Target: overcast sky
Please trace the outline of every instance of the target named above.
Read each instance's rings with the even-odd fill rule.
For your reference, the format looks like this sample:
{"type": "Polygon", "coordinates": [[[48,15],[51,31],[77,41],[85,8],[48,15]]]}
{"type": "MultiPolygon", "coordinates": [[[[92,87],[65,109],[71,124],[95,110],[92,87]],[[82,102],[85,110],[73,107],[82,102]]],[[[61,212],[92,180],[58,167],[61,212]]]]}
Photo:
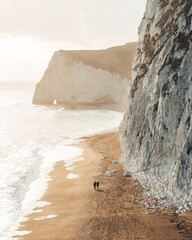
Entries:
{"type": "Polygon", "coordinates": [[[138,37],[137,33],[139,25],[143,16],[145,8],[146,0],[0,0],[0,80],[20,80],[39,81],[43,74],[54,51],[61,49],[97,49],[110,47],[124,44],[128,42],[137,41],[138,37]]]}

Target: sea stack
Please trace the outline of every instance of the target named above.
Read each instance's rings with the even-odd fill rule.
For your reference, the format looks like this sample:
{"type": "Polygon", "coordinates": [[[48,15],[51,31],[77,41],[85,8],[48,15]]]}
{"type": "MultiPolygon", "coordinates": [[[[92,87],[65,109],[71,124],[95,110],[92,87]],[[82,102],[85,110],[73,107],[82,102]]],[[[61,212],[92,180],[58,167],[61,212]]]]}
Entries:
{"type": "Polygon", "coordinates": [[[125,169],[135,174],[135,175],[145,187],[146,192],[160,199],[165,206],[176,205],[181,213],[192,206],[192,99],[192,0],[172,0],[168,1],[156,0],[148,0],[147,3],[144,17],[139,28],[139,41],[135,59],[133,65],[133,69],[131,78],[132,84],[128,99],[126,111],[120,129],[120,138],[122,147],[124,151],[124,155],[122,159],[125,169]]]}
{"type": "Polygon", "coordinates": [[[137,43],[130,43],[118,47],[114,47],[104,50],[71,50],[73,51],[62,50],[55,52],[42,79],[36,86],[35,93],[33,99],[33,104],[59,104],[68,105],[74,108],[78,105],[102,107],[105,106],[115,106],[118,108],[124,109],[126,103],[132,64],[135,54],[137,43]]]}

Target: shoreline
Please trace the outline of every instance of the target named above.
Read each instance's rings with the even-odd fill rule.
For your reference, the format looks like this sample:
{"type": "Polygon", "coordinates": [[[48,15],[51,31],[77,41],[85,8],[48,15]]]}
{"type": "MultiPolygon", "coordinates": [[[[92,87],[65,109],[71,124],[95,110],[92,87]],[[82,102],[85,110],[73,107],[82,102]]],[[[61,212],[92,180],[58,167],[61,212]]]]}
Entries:
{"type": "Polygon", "coordinates": [[[118,164],[113,164],[111,160],[116,160],[120,157],[121,151],[118,139],[118,132],[114,131],[107,131],[107,133],[100,133],[86,137],[80,138],[85,140],[79,143],[77,147],[83,148],[83,153],[84,161],[74,163],[74,169],[66,170],[63,160],[55,164],[54,170],[49,175],[53,180],[49,181],[47,189],[40,201],[51,203],[43,207],[36,207],[34,212],[28,216],[28,220],[22,223],[18,231],[28,231],[29,234],[21,236],[15,235],[13,239],[35,239],[39,240],[54,239],[114,239],[163,239],[171,239],[176,240],[187,239],[185,231],[179,231],[176,221],[173,214],[165,214],[163,212],[154,213],[146,209],[135,201],[142,198],[142,188],[138,182],[131,177],[123,178],[123,167],[118,164]],[[94,191],[92,185],[94,180],[99,180],[101,184],[101,192],[94,191]],[[105,177],[105,172],[115,168],[117,172],[110,177],[105,177]],[[67,179],[67,175],[72,171],[80,176],[77,178],[67,179]]]}
{"type": "MultiPolygon", "coordinates": [[[[21,212],[17,220],[2,237],[3,240],[6,239],[8,240],[13,239],[18,239],[13,237],[16,235],[21,236],[31,233],[29,232],[31,231],[19,230],[22,226],[22,222],[28,221],[29,217],[28,216],[40,210],[34,210],[37,206],[43,207],[48,205],[51,203],[44,201],[40,201],[40,200],[46,192],[49,184],[49,182],[53,180],[50,176],[56,165],[60,162],[64,162],[65,168],[67,170],[73,169],[73,167],[69,167],[75,162],[82,161],[82,152],[76,155],[69,152],[74,152],[69,149],[74,148],[84,150],[80,145],[80,143],[84,138],[94,136],[94,135],[117,131],[119,127],[113,127],[113,128],[106,130],[97,131],[97,133],[88,134],[82,137],[79,137],[72,139],[65,140],[63,144],[61,143],[53,148],[42,153],[43,159],[39,169],[40,173],[37,179],[34,180],[30,183],[29,188],[22,202],[22,207],[21,212]],[[66,157],[66,153],[69,155],[66,157]],[[40,190],[39,188],[40,185],[40,190]]],[[[77,178],[78,174],[69,173],[71,174],[65,177],[69,178],[67,179],[77,178]]]]}
{"type": "Polygon", "coordinates": [[[11,226],[5,234],[2,239],[8,239],[6,240],[12,239],[16,232],[20,236],[27,234],[29,231],[17,231],[22,225],[21,223],[26,221],[29,219],[28,216],[39,211],[33,210],[37,207],[41,207],[49,205],[51,203],[44,201],[39,201],[43,196],[47,190],[49,182],[53,180],[50,175],[54,169],[55,165],[60,162],[65,154],[65,160],[64,158],[63,163],[66,169],[70,167],[75,161],[81,161],[82,149],[76,146],[78,141],[75,139],[67,139],[64,144],[60,144],[56,146],[52,149],[50,149],[42,153],[43,160],[40,166],[39,171],[39,176],[34,180],[30,183],[28,191],[26,193],[24,198],[22,202],[22,208],[19,217],[13,226],[11,226]]]}
{"type": "MultiPolygon", "coordinates": [[[[41,207],[49,205],[51,203],[44,201],[40,201],[40,200],[46,191],[48,187],[49,182],[53,180],[50,175],[53,170],[55,165],[62,160],[65,154],[65,158],[63,161],[67,170],[75,161],[82,161],[81,157],[83,149],[76,146],[79,141],[75,139],[69,139],[65,140],[63,144],[56,145],[52,148],[48,148],[44,151],[41,152],[42,160],[41,164],[37,165],[38,167],[37,172],[38,170],[39,174],[28,186],[28,190],[25,193],[24,198],[21,202],[21,208],[19,216],[12,226],[11,224],[5,233],[0,236],[0,239],[5,240],[10,240],[16,233],[21,236],[27,234],[29,231],[17,231],[23,225],[20,223],[27,221],[30,214],[36,212],[35,207],[41,207]]],[[[73,175],[68,178],[74,178],[75,176],[73,175]]]]}
{"type": "MultiPolygon", "coordinates": [[[[48,187],[44,193],[41,199],[38,200],[36,206],[33,210],[27,217],[25,221],[21,223],[20,227],[16,231],[12,239],[61,239],[57,236],[52,236],[49,234],[48,236],[44,236],[46,231],[42,230],[42,224],[39,229],[39,224],[45,222],[45,228],[47,229],[46,221],[57,221],[57,225],[53,224],[53,229],[55,229],[56,225],[59,226],[61,221],[69,228],[71,226],[67,222],[67,218],[73,221],[73,226],[75,219],[78,216],[73,217],[75,207],[73,202],[77,201],[75,205],[78,206],[78,212],[82,207],[83,200],[80,205],[79,198],[74,199],[74,191],[78,195],[83,199],[85,192],[79,191],[77,182],[79,182],[79,177],[66,178],[70,174],[74,174],[77,176],[81,175],[85,176],[89,173],[90,177],[94,176],[97,171],[96,168],[98,167],[93,164],[93,169],[88,169],[84,166],[88,163],[84,160],[78,158],[83,156],[77,156],[72,163],[66,163],[62,160],[55,163],[53,170],[49,174],[51,180],[48,183],[48,187]],[[59,198],[55,201],[52,197],[55,188],[63,190],[61,192],[57,192],[59,198]],[[61,207],[62,202],[68,203],[68,204],[63,213],[63,208],[61,207]],[[38,237],[36,236],[35,231],[40,231],[38,230],[42,231],[42,235],[38,232],[38,237]],[[25,230],[28,226],[34,228],[34,230],[25,230]],[[54,204],[54,210],[54,214],[52,214],[52,204],[54,204]],[[65,214],[66,219],[62,218],[63,214],[65,214]],[[60,178],[62,178],[62,185],[60,179],[60,178]],[[58,215],[55,211],[59,211],[58,215]],[[19,236],[23,234],[21,233],[24,233],[24,236],[19,236]],[[59,219],[59,214],[62,216],[59,219]],[[62,196],[62,201],[61,198],[60,193],[62,196]],[[42,206],[41,203],[45,203],[42,206]],[[60,205],[59,209],[57,206],[60,205]],[[33,232],[35,235],[34,237],[33,232]]],[[[92,160],[97,160],[91,150],[85,151],[84,146],[85,144],[82,137],[78,140],[77,138],[76,142],[67,147],[76,147],[84,151],[84,158],[87,155],[92,155],[92,160]]],[[[68,237],[72,234],[72,230],[68,235],[68,237]]],[[[66,230],[64,234],[67,234],[66,230]]],[[[80,213],[83,215],[83,212],[80,213]]],[[[49,226],[51,226],[51,222],[49,226]]],[[[60,230],[57,231],[60,232],[60,230]]]]}

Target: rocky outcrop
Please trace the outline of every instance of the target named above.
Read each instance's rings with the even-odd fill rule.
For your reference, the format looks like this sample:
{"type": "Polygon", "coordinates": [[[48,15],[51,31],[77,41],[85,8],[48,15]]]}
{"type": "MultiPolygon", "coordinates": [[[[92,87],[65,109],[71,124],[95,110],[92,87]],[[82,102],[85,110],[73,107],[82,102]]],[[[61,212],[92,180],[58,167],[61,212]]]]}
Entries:
{"type": "Polygon", "coordinates": [[[192,98],[192,0],[148,0],[144,17],[139,28],[139,42],[133,67],[131,88],[128,99],[126,112],[120,128],[120,138],[122,147],[124,151],[124,156],[121,160],[124,165],[126,170],[130,171],[144,184],[146,191],[161,200],[162,204],[169,206],[172,204],[178,206],[180,212],[192,207],[192,98]]]}
{"type": "Polygon", "coordinates": [[[55,102],[58,104],[72,104],[74,108],[77,105],[92,105],[97,106],[110,105],[125,106],[127,96],[128,82],[131,72],[131,68],[136,49],[137,43],[129,43],[123,46],[110,48],[105,50],[90,50],[68,51],[63,51],[63,50],[55,52],[43,77],[37,85],[33,99],[33,104],[52,104],[55,102]]]}

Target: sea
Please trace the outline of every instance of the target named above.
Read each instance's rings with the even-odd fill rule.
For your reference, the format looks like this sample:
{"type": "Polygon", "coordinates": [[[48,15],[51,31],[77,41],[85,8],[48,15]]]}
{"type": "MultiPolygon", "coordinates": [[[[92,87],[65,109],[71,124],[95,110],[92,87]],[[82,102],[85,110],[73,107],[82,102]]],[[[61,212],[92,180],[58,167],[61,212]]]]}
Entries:
{"type": "MultiPolygon", "coordinates": [[[[73,161],[82,160],[82,149],[70,145],[77,141],[78,138],[118,127],[123,115],[119,112],[102,109],[82,110],[66,110],[61,106],[38,106],[32,104],[32,98],[36,83],[27,81],[2,81],[0,84],[0,240],[10,240],[15,230],[19,227],[22,220],[26,220],[26,215],[30,213],[37,204],[47,187],[47,182],[51,180],[48,175],[57,161],[63,160],[67,168],[71,166],[73,161]]],[[[73,173],[69,176],[73,177],[73,173]]]]}

